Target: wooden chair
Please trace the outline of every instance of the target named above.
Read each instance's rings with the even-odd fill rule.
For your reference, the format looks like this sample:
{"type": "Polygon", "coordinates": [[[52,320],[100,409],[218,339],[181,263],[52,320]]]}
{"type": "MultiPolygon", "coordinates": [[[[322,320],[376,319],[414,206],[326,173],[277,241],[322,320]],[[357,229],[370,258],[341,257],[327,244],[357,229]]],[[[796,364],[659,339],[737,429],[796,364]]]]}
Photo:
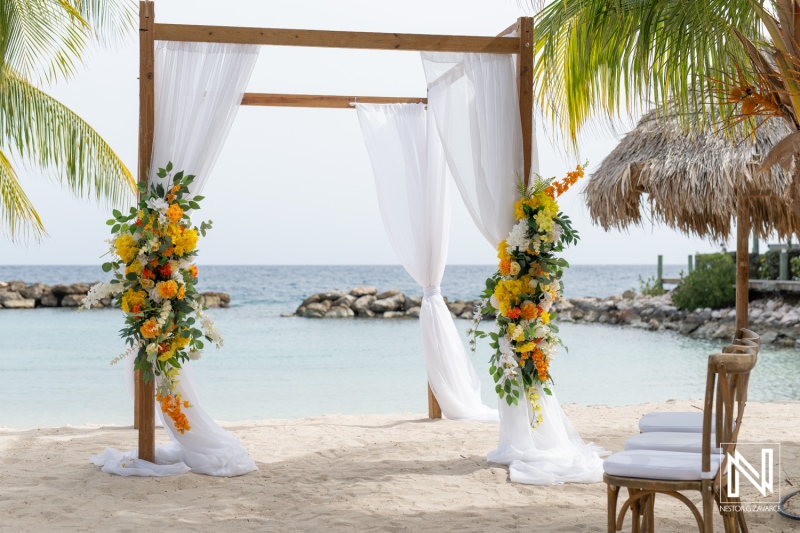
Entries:
{"type": "MultiPolygon", "coordinates": [[[[757,361],[757,354],[751,345],[735,349],[736,353],[722,353],[709,355],[703,417],[701,454],[652,450],[635,450],[621,452],[606,458],[604,480],[608,486],[608,532],[621,531],[624,518],[629,508],[632,514],[632,533],[653,533],[655,495],[662,494],[674,497],[688,506],[695,518],[700,533],[713,533],[714,504],[725,489],[727,482],[725,475],[728,454],[734,454],[746,402],[749,376],[757,361]],[[700,491],[703,503],[701,512],[681,491],[700,491]],[[628,490],[628,498],[617,515],[618,493],[623,486],[628,490]],[[724,443],[722,460],[712,450],[712,439],[724,443]],[[712,422],[717,417],[716,439],[712,432],[712,422]]],[[[744,533],[748,531],[743,514],[719,507],[727,533],[736,533],[737,529],[744,533]]]]}
{"type": "MultiPolygon", "coordinates": [[[[655,412],[644,415],[639,421],[638,425],[641,433],[658,432],[702,433],[702,414],[698,412],[655,412]]],[[[760,348],[760,336],[751,330],[741,327],[734,335],[733,344],[723,348],[723,352],[734,350],[733,346],[756,346],[756,354],[760,348]]]]}

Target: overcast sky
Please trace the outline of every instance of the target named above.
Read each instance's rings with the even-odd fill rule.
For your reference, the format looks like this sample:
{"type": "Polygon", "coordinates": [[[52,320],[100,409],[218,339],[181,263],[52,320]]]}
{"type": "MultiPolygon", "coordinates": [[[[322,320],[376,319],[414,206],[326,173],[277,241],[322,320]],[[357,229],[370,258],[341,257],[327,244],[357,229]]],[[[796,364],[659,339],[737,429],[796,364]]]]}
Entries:
{"type": "MultiPolygon", "coordinates": [[[[203,209],[194,216],[214,220],[214,229],[201,243],[201,262],[208,264],[397,264],[380,219],[370,165],[354,110],[242,107],[206,188],[203,209]]],[[[225,0],[160,0],[155,3],[158,22],[389,32],[494,35],[530,11],[513,0],[409,0],[391,3],[366,0],[225,0]]],[[[263,47],[248,90],[254,92],[396,96],[425,96],[425,84],[419,54],[409,52],[263,47]]],[[[79,76],[46,89],[93,125],[133,171],[136,166],[138,107],[138,43],[133,34],[126,45],[115,51],[93,50],[79,76]]],[[[106,245],[108,207],[75,198],[48,179],[19,165],[23,185],[41,215],[50,235],[41,243],[13,244],[0,237],[0,264],[96,264],[106,245]]],[[[583,240],[565,256],[575,264],[655,264],[657,254],[664,254],[666,264],[683,264],[690,253],[718,250],[720,246],[651,225],[627,233],[605,232],[591,223],[580,193],[585,182],[562,197],[562,209],[572,217],[583,240]]],[[[449,264],[483,264],[494,262],[494,252],[474,227],[454,188],[449,264]]],[[[541,174],[560,177],[578,161],[552,142],[540,123],[537,131],[541,174]]],[[[580,160],[589,159],[591,172],[618,141],[613,136],[599,132],[585,136],[580,160]]]]}

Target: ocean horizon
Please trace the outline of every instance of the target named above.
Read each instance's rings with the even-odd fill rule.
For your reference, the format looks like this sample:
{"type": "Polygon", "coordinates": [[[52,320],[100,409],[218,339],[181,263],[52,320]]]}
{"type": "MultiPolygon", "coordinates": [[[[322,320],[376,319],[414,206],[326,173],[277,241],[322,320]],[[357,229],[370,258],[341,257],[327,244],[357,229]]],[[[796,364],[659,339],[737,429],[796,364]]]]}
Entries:
{"type": "MultiPolygon", "coordinates": [[[[226,266],[200,264],[199,290],[231,293],[231,308],[209,310],[226,340],[222,350],[209,349],[193,367],[206,410],[216,419],[227,421],[303,417],[329,414],[425,412],[427,408],[426,375],[417,320],[321,319],[279,316],[294,311],[304,298],[316,292],[372,284],[380,290],[397,289],[409,295],[421,295],[422,290],[400,266],[320,266],[316,265],[226,266]]],[[[110,366],[108,362],[125,350],[118,333],[123,323],[121,312],[108,308],[77,313],[74,309],[53,308],[32,310],[0,310],[0,417],[0,427],[24,428],[88,424],[132,424],[132,403],[123,380],[122,365],[110,366]]],[[[552,366],[556,394],[562,403],[622,405],[703,397],[706,355],[720,349],[722,342],[693,339],[671,332],[656,332],[597,324],[560,323],[561,335],[570,351],[560,350],[552,366]]],[[[564,276],[565,297],[608,296],[639,287],[638,277],[655,277],[656,265],[574,265],[564,276]]],[[[751,381],[749,398],[755,401],[800,399],[800,371],[796,364],[796,350],[763,347],[751,381]]],[[[0,266],[0,279],[53,284],[97,281],[104,276],[99,266],[0,266]]],[[[442,294],[451,299],[475,299],[494,270],[492,265],[448,265],[442,284],[442,294]]],[[[483,341],[471,358],[482,381],[483,401],[493,407],[497,402],[488,368],[490,349],[483,341]]],[[[664,265],[664,277],[679,277],[683,265],[664,265]]],[[[465,343],[470,321],[455,321],[465,343]]]]}

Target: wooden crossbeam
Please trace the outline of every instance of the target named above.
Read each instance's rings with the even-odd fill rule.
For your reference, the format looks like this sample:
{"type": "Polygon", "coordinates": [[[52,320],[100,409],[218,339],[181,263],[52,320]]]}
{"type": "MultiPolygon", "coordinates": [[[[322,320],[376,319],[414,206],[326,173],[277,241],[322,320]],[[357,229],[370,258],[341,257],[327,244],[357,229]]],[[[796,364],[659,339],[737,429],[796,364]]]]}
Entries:
{"type": "Polygon", "coordinates": [[[312,30],[237,27],[155,23],[155,39],[164,41],[203,42],[332,48],[417,51],[487,53],[510,54],[519,52],[519,39],[512,37],[501,37],[436,35],[312,30]]]}
{"type": "Polygon", "coordinates": [[[317,108],[355,109],[353,104],[358,103],[379,104],[410,103],[414,104],[418,103],[427,104],[427,98],[419,97],[382,97],[318,95],[283,94],[249,93],[245,93],[242,100],[241,105],[258,106],[296,107],[317,108]]]}

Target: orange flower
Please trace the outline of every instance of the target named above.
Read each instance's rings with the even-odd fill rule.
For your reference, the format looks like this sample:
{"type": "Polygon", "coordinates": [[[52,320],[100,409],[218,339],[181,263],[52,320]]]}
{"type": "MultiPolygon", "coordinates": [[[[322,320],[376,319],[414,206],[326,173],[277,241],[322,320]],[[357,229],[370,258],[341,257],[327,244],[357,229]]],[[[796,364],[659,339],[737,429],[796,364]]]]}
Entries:
{"type": "Polygon", "coordinates": [[[135,314],[137,314],[141,312],[141,307],[138,305],[133,305],[131,308],[131,312],[135,314]]]}
{"type": "Polygon", "coordinates": [[[175,428],[179,433],[183,434],[191,429],[188,419],[185,414],[181,411],[181,407],[187,408],[191,407],[188,401],[181,401],[181,397],[179,393],[174,397],[170,395],[163,396],[159,393],[155,398],[160,402],[162,412],[166,413],[173,422],[175,428]]]}
{"type": "Polygon", "coordinates": [[[511,267],[511,259],[509,258],[505,258],[500,261],[499,265],[499,269],[502,275],[504,276],[508,276],[510,275],[511,267]]]}
{"type": "Polygon", "coordinates": [[[185,297],[186,291],[185,285],[181,285],[179,289],[177,295],[177,299],[182,301],[185,297]]]}
{"type": "Polygon", "coordinates": [[[532,302],[528,300],[522,303],[520,307],[521,313],[522,318],[526,320],[531,320],[535,319],[538,315],[539,311],[538,307],[532,302]]]}
{"type": "Polygon", "coordinates": [[[519,318],[521,312],[520,308],[512,308],[507,311],[506,315],[508,318],[515,319],[519,318]]]}
{"type": "Polygon", "coordinates": [[[163,254],[164,257],[167,257],[172,255],[174,251],[174,249],[175,248],[171,247],[167,249],[166,249],[163,254]]]}
{"type": "Polygon", "coordinates": [[[156,288],[157,292],[161,298],[165,299],[169,299],[175,296],[178,292],[178,287],[177,283],[173,280],[167,280],[169,281],[160,282],[156,284],[156,288]]]}
{"type": "Polygon", "coordinates": [[[142,337],[150,339],[157,337],[160,331],[159,327],[155,319],[152,318],[145,321],[140,330],[142,337]]]}
{"type": "Polygon", "coordinates": [[[172,274],[171,268],[169,264],[165,264],[165,265],[158,267],[157,269],[160,275],[165,278],[169,278],[172,274]]]}
{"type": "Polygon", "coordinates": [[[169,208],[168,208],[166,212],[166,216],[171,222],[176,223],[183,217],[183,211],[178,204],[171,204],[169,208]]]}
{"type": "Polygon", "coordinates": [[[152,271],[148,269],[144,269],[141,274],[142,278],[147,279],[154,279],[155,275],[152,271]]]}
{"type": "Polygon", "coordinates": [[[198,269],[195,265],[191,265],[189,268],[189,270],[193,278],[197,278],[198,274],[198,269]]]}

